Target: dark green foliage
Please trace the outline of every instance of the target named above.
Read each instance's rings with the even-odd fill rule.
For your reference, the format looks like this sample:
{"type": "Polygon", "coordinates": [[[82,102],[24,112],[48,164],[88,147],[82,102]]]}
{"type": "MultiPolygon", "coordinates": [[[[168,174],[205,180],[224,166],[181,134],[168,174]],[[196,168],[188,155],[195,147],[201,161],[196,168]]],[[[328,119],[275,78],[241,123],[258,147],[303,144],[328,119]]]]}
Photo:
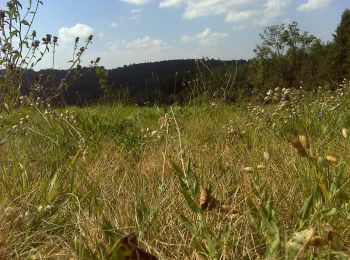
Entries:
{"type": "Polygon", "coordinates": [[[348,9],[343,12],[339,26],[338,26],[334,35],[334,41],[332,63],[332,67],[334,75],[339,84],[344,78],[350,77],[350,10],[348,9]]]}
{"type": "Polygon", "coordinates": [[[298,87],[301,81],[307,82],[311,85],[316,66],[316,59],[311,59],[314,53],[318,51],[322,46],[320,40],[307,32],[301,32],[296,21],[290,24],[274,25],[265,28],[263,33],[260,36],[262,43],[256,47],[254,51],[256,55],[250,67],[249,79],[252,85],[256,88],[269,88],[277,86],[290,87],[298,87]]]}

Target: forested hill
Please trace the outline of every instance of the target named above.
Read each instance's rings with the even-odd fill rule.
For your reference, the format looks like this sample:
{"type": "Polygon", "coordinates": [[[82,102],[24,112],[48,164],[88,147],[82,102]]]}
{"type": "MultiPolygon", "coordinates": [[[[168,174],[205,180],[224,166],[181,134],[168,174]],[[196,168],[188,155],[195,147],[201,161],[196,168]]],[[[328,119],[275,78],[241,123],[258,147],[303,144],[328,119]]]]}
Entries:
{"type": "MultiPolygon", "coordinates": [[[[101,69],[96,71],[85,68],[81,69],[80,77],[74,81],[64,94],[64,101],[68,104],[85,105],[97,102],[104,96],[113,101],[127,101],[139,104],[159,102],[167,102],[172,95],[180,95],[185,85],[185,83],[195,78],[200,71],[205,74],[219,70],[226,71],[228,70],[233,71],[237,68],[245,67],[249,62],[245,60],[232,61],[212,60],[205,60],[205,64],[192,59],[183,59],[179,60],[174,60],[127,65],[119,68],[108,70],[101,69]],[[107,90],[109,95],[104,95],[107,90]]],[[[60,80],[65,77],[67,71],[63,70],[57,70],[47,69],[36,72],[32,71],[28,73],[26,77],[28,82],[31,82],[35,75],[41,75],[42,78],[50,77],[50,84],[44,87],[54,87],[54,85],[60,84],[60,80]]],[[[29,87],[25,86],[23,90],[25,93],[29,93],[29,87]]]]}

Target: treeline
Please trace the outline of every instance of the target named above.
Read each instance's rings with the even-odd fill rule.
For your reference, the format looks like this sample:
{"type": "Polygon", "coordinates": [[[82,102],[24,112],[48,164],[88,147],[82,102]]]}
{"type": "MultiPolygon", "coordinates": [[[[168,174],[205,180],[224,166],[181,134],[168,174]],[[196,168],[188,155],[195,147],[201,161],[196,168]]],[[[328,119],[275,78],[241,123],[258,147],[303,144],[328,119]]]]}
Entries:
{"type": "MultiPolygon", "coordinates": [[[[205,59],[195,60],[176,60],[138,64],[134,64],[111,70],[106,70],[102,67],[98,67],[93,70],[83,68],[77,72],[81,75],[63,92],[57,102],[66,104],[87,105],[98,102],[109,103],[119,102],[143,105],[145,104],[180,103],[196,102],[205,99],[222,99],[228,101],[251,97],[275,87],[302,87],[308,90],[315,90],[320,86],[327,86],[331,89],[336,89],[345,78],[350,80],[350,10],[345,10],[342,15],[340,23],[334,32],[332,41],[325,43],[315,36],[305,32],[301,32],[296,22],[266,27],[260,35],[261,42],[254,48],[255,56],[252,60],[225,61],[205,59]]],[[[60,84],[60,80],[65,77],[67,71],[49,70],[44,70],[39,72],[29,71],[25,76],[27,84],[23,85],[22,92],[30,94],[30,84],[39,73],[41,78],[50,79],[40,83],[46,88],[51,89],[60,84]]]]}
{"type": "MultiPolygon", "coordinates": [[[[216,95],[219,85],[227,84],[229,80],[234,81],[232,74],[248,66],[248,61],[243,60],[233,61],[227,61],[203,59],[199,60],[187,59],[189,60],[173,60],[129,65],[111,70],[106,70],[102,67],[98,67],[94,69],[82,68],[79,70],[78,75],[56,100],[59,104],[76,105],[89,105],[97,102],[110,103],[118,102],[139,104],[138,105],[172,103],[177,102],[182,103],[187,102],[190,95],[193,98],[203,95],[216,95]],[[227,78],[231,75],[231,79],[227,78]]],[[[59,70],[47,69],[36,72],[34,71],[29,71],[24,74],[24,83],[22,89],[22,93],[26,95],[33,94],[32,88],[32,82],[36,82],[46,90],[53,89],[60,85],[61,81],[67,74],[67,70],[59,70]]],[[[243,73],[237,72],[237,81],[243,73]]],[[[77,71],[73,74],[77,76],[77,71]]],[[[228,88],[234,86],[225,86],[228,88]]],[[[42,91],[39,95],[43,95],[42,91]]]]}
{"type": "Polygon", "coordinates": [[[276,25],[265,28],[263,33],[260,34],[261,42],[254,50],[256,56],[251,62],[249,69],[248,78],[249,82],[255,89],[268,88],[275,86],[292,87],[301,86],[307,89],[315,89],[321,85],[325,85],[332,89],[337,88],[344,78],[349,79],[350,73],[350,10],[345,10],[342,16],[341,22],[333,35],[333,41],[325,43],[321,42],[317,37],[306,32],[301,32],[296,22],[286,25],[276,25]]]}

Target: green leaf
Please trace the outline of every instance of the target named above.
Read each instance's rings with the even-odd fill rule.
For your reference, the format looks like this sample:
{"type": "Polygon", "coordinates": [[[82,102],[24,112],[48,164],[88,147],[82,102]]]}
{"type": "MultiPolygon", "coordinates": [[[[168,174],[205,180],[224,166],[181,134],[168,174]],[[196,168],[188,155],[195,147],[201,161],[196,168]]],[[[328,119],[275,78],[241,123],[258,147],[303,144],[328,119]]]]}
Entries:
{"type": "Polygon", "coordinates": [[[182,224],[183,224],[186,229],[192,233],[192,235],[196,235],[198,231],[195,225],[192,223],[191,222],[187,217],[182,214],[181,213],[179,217],[182,224]]]}
{"type": "Polygon", "coordinates": [[[197,213],[201,212],[200,211],[200,209],[197,204],[189,193],[187,189],[180,189],[180,191],[185,199],[186,202],[189,207],[192,211],[192,212],[197,213]]]}
{"type": "Polygon", "coordinates": [[[308,217],[311,211],[311,209],[313,206],[313,195],[310,195],[306,200],[304,203],[303,207],[301,211],[301,215],[300,216],[302,220],[306,220],[308,217]]]}

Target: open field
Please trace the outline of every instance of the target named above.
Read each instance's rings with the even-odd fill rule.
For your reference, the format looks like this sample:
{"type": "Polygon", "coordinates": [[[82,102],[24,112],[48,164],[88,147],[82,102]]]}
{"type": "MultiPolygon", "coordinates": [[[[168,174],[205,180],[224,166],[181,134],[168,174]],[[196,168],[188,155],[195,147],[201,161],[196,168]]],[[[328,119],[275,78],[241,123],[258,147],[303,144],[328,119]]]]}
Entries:
{"type": "Polygon", "coordinates": [[[1,112],[0,128],[0,259],[77,258],[88,259],[105,258],[117,248],[119,238],[129,233],[136,234],[140,247],[161,259],[256,259],[263,258],[278,259],[309,258],[348,259],[350,255],[350,160],[348,131],[350,127],[350,85],[346,84],[337,91],[318,90],[314,93],[297,90],[272,91],[266,100],[271,100],[270,104],[250,105],[232,105],[216,103],[186,107],[158,107],[98,106],[84,109],[71,107],[67,110],[22,108],[18,110],[1,112]]]}

